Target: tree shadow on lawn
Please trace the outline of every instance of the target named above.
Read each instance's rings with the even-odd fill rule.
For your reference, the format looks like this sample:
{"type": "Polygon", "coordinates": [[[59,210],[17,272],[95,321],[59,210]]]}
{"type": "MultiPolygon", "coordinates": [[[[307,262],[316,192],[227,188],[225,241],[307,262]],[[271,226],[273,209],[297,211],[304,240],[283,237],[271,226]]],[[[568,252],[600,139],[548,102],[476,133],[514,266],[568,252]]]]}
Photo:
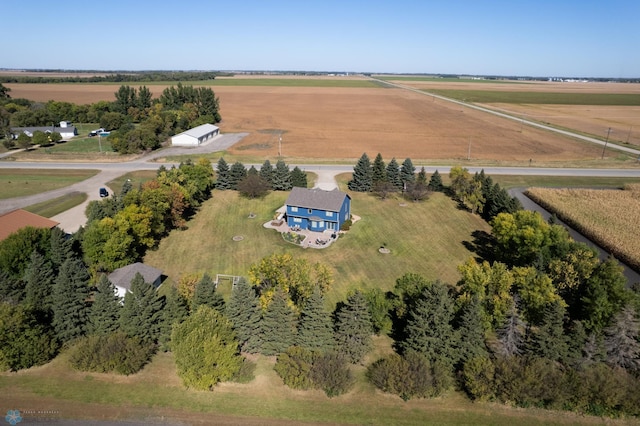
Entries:
{"type": "Polygon", "coordinates": [[[470,251],[476,255],[475,259],[477,262],[488,261],[490,264],[497,260],[495,252],[495,240],[493,236],[485,231],[477,230],[470,235],[473,237],[473,241],[463,241],[462,244],[470,251]]]}

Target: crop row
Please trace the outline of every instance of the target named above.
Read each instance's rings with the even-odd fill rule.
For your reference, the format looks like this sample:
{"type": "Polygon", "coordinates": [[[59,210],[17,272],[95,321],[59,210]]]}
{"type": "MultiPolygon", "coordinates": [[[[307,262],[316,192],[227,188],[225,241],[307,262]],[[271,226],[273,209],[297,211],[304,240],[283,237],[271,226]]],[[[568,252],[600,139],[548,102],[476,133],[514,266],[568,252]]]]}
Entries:
{"type": "Polygon", "coordinates": [[[640,270],[640,238],[638,238],[637,219],[634,213],[640,211],[640,185],[626,185],[625,190],[574,189],[530,188],[527,193],[530,198],[545,208],[553,212],[561,219],[578,231],[598,244],[607,251],[636,270],[640,270]]]}

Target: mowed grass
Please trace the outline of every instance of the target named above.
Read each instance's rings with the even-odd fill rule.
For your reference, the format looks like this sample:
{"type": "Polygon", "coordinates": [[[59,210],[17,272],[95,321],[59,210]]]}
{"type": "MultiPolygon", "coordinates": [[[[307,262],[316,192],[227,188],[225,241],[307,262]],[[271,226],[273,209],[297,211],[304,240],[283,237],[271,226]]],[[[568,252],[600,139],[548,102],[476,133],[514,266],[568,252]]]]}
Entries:
{"type": "Polygon", "coordinates": [[[562,189],[542,188],[530,188],[527,194],[539,204],[557,214],[557,216],[613,254],[622,261],[640,271],[640,234],[637,229],[638,224],[637,215],[640,210],[640,184],[634,184],[623,190],[609,190],[569,188],[562,189]]]}
{"type": "Polygon", "coordinates": [[[225,274],[246,276],[251,265],[274,253],[289,253],[296,257],[326,264],[332,268],[335,282],[326,299],[330,305],[344,300],[349,290],[357,288],[366,289],[376,287],[386,290],[392,289],[397,278],[409,272],[418,273],[431,280],[440,279],[455,285],[458,279],[457,266],[473,255],[463,243],[472,240],[471,234],[477,230],[489,231],[489,226],[477,216],[458,209],[455,203],[441,193],[434,194],[428,201],[414,203],[396,199],[381,200],[368,194],[352,193],[352,213],[361,218],[330,247],[323,249],[305,249],[286,242],[275,230],[263,228],[263,224],[271,220],[276,210],[284,204],[288,193],[273,192],[261,200],[249,200],[240,196],[234,191],[214,191],[211,199],[204,203],[197,215],[188,224],[188,230],[174,230],[160,243],[159,248],[146,254],[145,262],[161,269],[176,283],[184,275],[191,273],[225,274]],[[383,245],[392,252],[382,255],[378,250],[383,245]],[[234,241],[233,236],[243,236],[242,241],[234,241]],[[254,213],[256,218],[249,218],[250,213],[254,213]]]}
{"type": "MultiPolygon", "coordinates": [[[[185,389],[177,375],[173,355],[169,353],[160,353],[138,374],[127,376],[78,372],[68,366],[68,355],[63,353],[49,364],[16,373],[0,373],[0,391],[3,395],[2,407],[9,409],[20,407],[54,412],[49,418],[102,419],[137,420],[150,422],[154,419],[174,420],[190,424],[243,424],[271,426],[307,422],[318,422],[330,424],[385,425],[527,425],[554,424],[560,425],[633,424],[623,420],[605,419],[581,416],[573,413],[531,409],[524,410],[491,403],[473,403],[460,393],[452,392],[440,398],[403,401],[396,396],[381,393],[364,379],[365,368],[361,366],[353,367],[357,385],[348,394],[329,399],[320,391],[296,391],[285,386],[273,370],[275,357],[256,356],[251,358],[256,362],[255,379],[247,384],[225,383],[208,392],[185,389]]],[[[378,336],[374,341],[376,355],[369,358],[366,363],[375,361],[379,355],[388,351],[390,339],[378,336]]]]}
{"type": "Polygon", "coordinates": [[[17,197],[32,195],[68,186],[84,180],[96,175],[98,170],[78,170],[70,169],[66,170],[32,169],[4,169],[0,168],[0,199],[7,199],[17,197]]]}
{"type": "Polygon", "coordinates": [[[74,207],[81,204],[87,200],[88,196],[86,193],[78,192],[74,192],[69,194],[40,203],[34,204],[24,208],[24,210],[37,214],[44,217],[50,218],[74,207]]]}
{"type": "Polygon", "coordinates": [[[503,91],[465,90],[443,89],[423,89],[427,92],[432,93],[467,102],[478,103],[502,103],[525,104],[547,104],[570,105],[593,105],[616,106],[640,106],[640,97],[636,94],[614,93],[569,93],[547,92],[503,91]]]}

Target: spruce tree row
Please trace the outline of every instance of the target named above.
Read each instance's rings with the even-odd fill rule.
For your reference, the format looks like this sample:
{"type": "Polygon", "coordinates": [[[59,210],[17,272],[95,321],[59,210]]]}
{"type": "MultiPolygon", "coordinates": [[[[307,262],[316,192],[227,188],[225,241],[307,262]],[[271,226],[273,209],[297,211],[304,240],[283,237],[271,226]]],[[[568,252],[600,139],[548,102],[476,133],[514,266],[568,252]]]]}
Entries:
{"type": "Polygon", "coordinates": [[[291,171],[283,160],[277,160],[275,168],[268,159],[264,162],[259,171],[252,165],[248,170],[241,162],[237,162],[229,166],[222,156],[217,164],[217,180],[215,186],[216,189],[225,190],[237,190],[250,197],[263,196],[268,190],[281,191],[289,191],[293,187],[307,187],[307,175],[296,165],[291,171]]]}

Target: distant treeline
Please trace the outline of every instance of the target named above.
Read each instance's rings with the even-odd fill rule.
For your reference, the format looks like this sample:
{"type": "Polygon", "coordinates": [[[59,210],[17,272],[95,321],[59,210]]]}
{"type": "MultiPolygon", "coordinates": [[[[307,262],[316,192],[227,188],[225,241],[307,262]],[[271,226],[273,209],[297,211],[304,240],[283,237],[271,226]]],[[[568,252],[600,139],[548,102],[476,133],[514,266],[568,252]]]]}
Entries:
{"type": "Polygon", "coordinates": [[[0,76],[0,83],[70,83],[133,82],[174,81],[195,81],[212,80],[219,76],[231,76],[232,74],[216,72],[182,71],[148,71],[124,73],[112,73],[104,74],[105,71],[82,71],[86,76],[78,75],[79,71],[69,71],[47,70],[42,73],[52,72],[50,76],[45,75],[41,76],[22,76],[14,75],[0,76]],[[66,73],[73,74],[68,77],[59,75],[59,73],[66,73]],[[103,75],[93,75],[95,74],[103,74],[103,75]]]}

